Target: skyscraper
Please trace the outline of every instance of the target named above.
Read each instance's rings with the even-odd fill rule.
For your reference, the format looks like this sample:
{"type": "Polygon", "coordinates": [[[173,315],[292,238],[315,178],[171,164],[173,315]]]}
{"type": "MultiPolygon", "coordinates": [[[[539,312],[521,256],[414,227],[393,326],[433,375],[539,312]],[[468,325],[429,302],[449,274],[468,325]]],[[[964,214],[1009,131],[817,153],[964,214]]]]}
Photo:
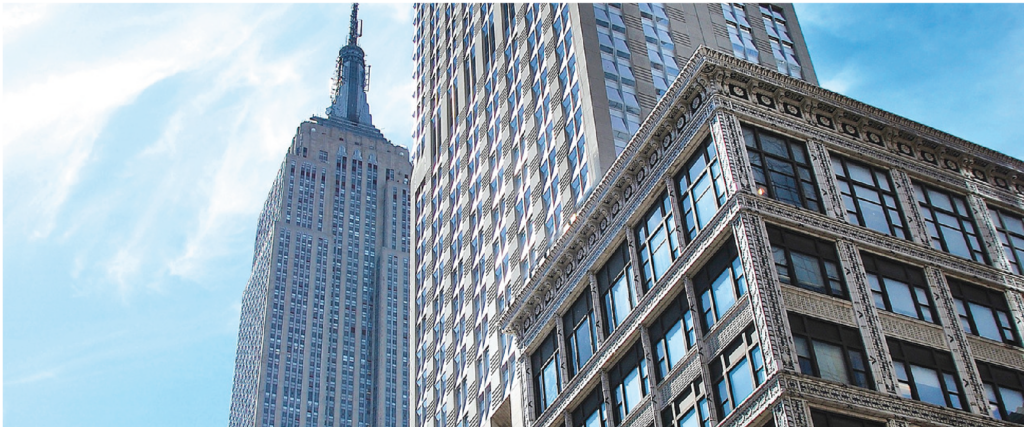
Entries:
{"type": "Polygon", "coordinates": [[[613,164],[679,72],[682,63],[699,45],[706,45],[816,84],[816,78],[791,4],[649,4],[417,4],[414,22],[416,98],[412,183],[414,207],[413,397],[412,402],[416,425],[469,427],[486,423],[509,425],[522,410],[518,378],[520,356],[508,335],[499,333],[494,320],[512,301],[513,291],[529,283],[535,267],[548,256],[548,249],[559,240],[598,181],[613,164]]]}
{"type": "Polygon", "coordinates": [[[356,4],[352,10],[349,42],[339,52],[332,102],[325,117],[313,117],[300,124],[264,205],[257,229],[252,273],[244,292],[230,418],[230,426],[361,426],[408,427],[409,250],[410,240],[409,176],[412,168],[407,149],[391,144],[373,124],[366,98],[367,84],[364,54],[357,41],[360,34],[356,4]]]}

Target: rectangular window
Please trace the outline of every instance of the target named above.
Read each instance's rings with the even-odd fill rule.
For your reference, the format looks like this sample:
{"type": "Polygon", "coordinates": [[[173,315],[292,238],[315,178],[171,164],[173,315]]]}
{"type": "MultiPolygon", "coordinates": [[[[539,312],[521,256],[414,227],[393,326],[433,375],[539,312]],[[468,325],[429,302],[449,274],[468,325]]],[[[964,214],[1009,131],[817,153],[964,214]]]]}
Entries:
{"type": "Polygon", "coordinates": [[[718,159],[716,149],[711,136],[707,136],[698,149],[686,163],[677,179],[678,189],[682,206],[682,221],[686,243],[692,241],[700,230],[704,228],[726,200],[726,193],[723,175],[718,159]]]}
{"type": "Polygon", "coordinates": [[[681,391],[678,397],[666,408],[662,412],[663,425],[667,427],[711,427],[710,410],[701,379],[697,379],[681,391]]]}
{"type": "Polygon", "coordinates": [[[595,352],[597,348],[596,324],[594,316],[591,293],[588,287],[578,298],[563,317],[568,362],[569,377],[573,376],[582,368],[595,352]]]}
{"type": "Polygon", "coordinates": [[[805,145],[801,142],[753,127],[743,126],[742,128],[756,186],[757,193],[795,206],[821,212],[821,204],[816,183],[805,145]]]}
{"type": "Polygon", "coordinates": [[[781,283],[800,287],[824,294],[844,299],[848,298],[844,282],[840,272],[838,256],[833,243],[789,231],[785,229],[768,225],[767,230],[772,249],[775,266],[781,283]]]}
{"type": "Polygon", "coordinates": [[[1000,420],[1004,420],[1019,424],[1024,424],[1024,372],[1009,369],[994,365],[981,362],[976,362],[986,393],[986,397],[989,403],[989,410],[992,417],[1000,420]]]}
{"type": "Polygon", "coordinates": [[[831,159],[839,188],[841,192],[849,222],[900,238],[908,238],[905,221],[900,208],[894,186],[888,173],[884,169],[852,161],[832,154],[831,159]]]}
{"type": "Polygon", "coordinates": [[[813,427],[885,427],[887,423],[859,419],[845,415],[827,412],[812,408],[811,413],[812,423],[813,427]]]}
{"type": "Polygon", "coordinates": [[[956,368],[950,354],[948,353],[888,338],[887,342],[897,375],[899,391],[903,397],[943,406],[959,409],[964,409],[967,405],[961,388],[956,368]]]}
{"type": "Polygon", "coordinates": [[[609,335],[628,315],[636,304],[638,299],[633,286],[633,273],[628,253],[628,242],[623,242],[600,270],[596,273],[598,283],[599,293],[603,301],[603,313],[606,325],[606,331],[609,335]]]}
{"type": "Polygon", "coordinates": [[[595,390],[594,389],[572,413],[573,427],[611,427],[611,424],[607,418],[605,406],[601,388],[599,385],[595,390]]]}
{"type": "Polygon", "coordinates": [[[870,372],[860,334],[857,329],[847,327],[800,315],[790,312],[788,315],[798,356],[800,369],[802,373],[833,381],[865,388],[873,389],[870,379],[870,372]]]}
{"type": "Polygon", "coordinates": [[[639,403],[648,393],[646,357],[644,356],[642,344],[638,341],[608,372],[609,380],[612,391],[613,405],[616,425],[621,424],[625,418],[639,403]]]}
{"type": "Polygon", "coordinates": [[[950,193],[918,183],[914,183],[915,195],[930,235],[932,247],[961,257],[984,263],[988,261],[977,230],[976,224],[964,197],[950,193]]]}
{"type": "Polygon", "coordinates": [[[880,309],[904,315],[933,323],[938,323],[938,319],[925,277],[922,270],[864,252],[860,252],[864,264],[876,307],[880,309]]]}
{"type": "Polygon", "coordinates": [[[693,280],[695,292],[700,297],[699,306],[705,331],[709,330],[746,292],[746,284],[743,268],[735,246],[731,240],[711,258],[709,262],[694,275],[693,280]]]}
{"type": "Polygon", "coordinates": [[[1019,216],[1000,210],[990,208],[989,213],[996,228],[997,233],[1010,264],[1010,271],[1016,274],[1024,274],[1024,268],[1022,268],[1022,262],[1024,262],[1024,220],[1019,216]]]}
{"type": "Polygon", "coordinates": [[[673,367],[677,365],[684,355],[696,342],[696,336],[692,314],[689,309],[689,304],[683,291],[671,302],[649,328],[650,339],[654,348],[654,356],[656,367],[656,378],[660,381],[664,379],[673,367]]]}
{"type": "Polygon", "coordinates": [[[538,416],[548,407],[552,404],[559,393],[561,388],[559,370],[559,364],[556,341],[557,332],[552,331],[531,356],[531,362],[533,371],[534,389],[536,400],[536,412],[538,416]]]}
{"type": "Polygon", "coordinates": [[[660,197],[660,201],[649,210],[635,229],[639,253],[642,284],[644,291],[649,290],[665,273],[671,265],[674,259],[679,256],[679,246],[674,219],[668,195],[665,193],[660,197]]]}
{"type": "Polygon", "coordinates": [[[753,393],[756,388],[765,381],[765,369],[757,335],[751,325],[718,356],[712,360],[710,367],[711,376],[714,386],[716,405],[720,419],[724,419],[728,414],[753,393]]]}
{"type": "Polygon", "coordinates": [[[1020,346],[1020,342],[1011,320],[1010,311],[1004,293],[991,289],[974,285],[958,280],[946,278],[957,309],[962,327],[968,333],[1008,344],[1020,346]]]}

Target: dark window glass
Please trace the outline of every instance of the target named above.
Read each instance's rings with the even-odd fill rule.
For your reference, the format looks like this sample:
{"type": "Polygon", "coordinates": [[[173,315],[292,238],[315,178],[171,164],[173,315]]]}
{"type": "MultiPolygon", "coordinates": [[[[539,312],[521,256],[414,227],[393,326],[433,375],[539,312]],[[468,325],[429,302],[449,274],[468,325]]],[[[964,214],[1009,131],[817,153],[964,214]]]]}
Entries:
{"type": "Polygon", "coordinates": [[[724,179],[712,138],[708,136],[697,149],[696,153],[687,161],[677,179],[678,188],[682,207],[682,221],[686,242],[693,240],[699,230],[703,229],[726,200],[726,193],[724,179]]]}
{"type": "Polygon", "coordinates": [[[835,244],[769,225],[767,229],[776,268],[781,283],[797,286],[817,292],[841,298],[848,298],[844,282],[840,273],[838,256],[834,245],[835,244]]]}
{"type": "Polygon", "coordinates": [[[641,343],[637,342],[608,372],[609,382],[612,389],[613,406],[616,424],[620,424],[631,411],[636,408],[640,401],[648,394],[647,371],[646,361],[641,343]]]}
{"type": "Polygon", "coordinates": [[[847,219],[851,223],[867,227],[880,232],[904,239],[908,237],[905,222],[889,174],[883,169],[849,160],[843,157],[832,155],[831,160],[847,213],[847,219]]]}
{"type": "Polygon", "coordinates": [[[820,212],[821,205],[816,183],[805,145],[797,141],[753,127],[742,126],[748,154],[758,193],[792,205],[820,212]]]}
{"type": "Polygon", "coordinates": [[[633,286],[633,272],[628,253],[628,244],[623,242],[596,275],[599,289],[599,293],[603,301],[602,307],[606,325],[606,332],[610,334],[628,315],[636,304],[638,299],[633,286]]]}
{"type": "Polygon", "coordinates": [[[649,328],[650,339],[654,348],[654,356],[656,367],[656,377],[659,381],[665,378],[672,368],[676,366],[688,349],[692,347],[696,341],[696,336],[692,314],[689,309],[688,303],[684,291],[677,296],[654,322],[649,328]]]}
{"type": "Polygon", "coordinates": [[[977,361],[977,365],[986,393],[986,397],[989,403],[989,413],[994,418],[1024,425],[1024,372],[1019,371],[977,361]]]}
{"type": "Polygon", "coordinates": [[[929,322],[938,323],[938,319],[925,277],[922,270],[863,252],[861,254],[876,307],[929,322]]]}
{"type": "Polygon", "coordinates": [[[602,390],[599,385],[595,390],[593,390],[573,412],[572,416],[574,427],[611,427],[611,424],[607,418],[604,400],[602,396],[602,390]]]}
{"type": "Polygon", "coordinates": [[[968,207],[964,197],[950,193],[918,183],[914,183],[915,194],[929,233],[932,247],[962,257],[985,263],[988,261],[981,242],[974,219],[968,207]]]}
{"type": "Polygon", "coordinates": [[[695,292],[700,297],[699,306],[705,331],[709,330],[711,326],[735,304],[739,298],[746,293],[746,285],[743,268],[735,246],[731,241],[717,252],[705,266],[695,273],[693,280],[695,292]]]}
{"type": "Polygon", "coordinates": [[[713,359],[710,366],[711,377],[713,382],[716,405],[720,419],[724,419],[728,414],[753,393],[757,386],[763,383],[765,379],[765,369],[762,355],[756,333],[751,325],[746,330],[718,356],[713,359]]]}
{"type": "Polygon", "coordinates": [[[635,228],[638,247],[641,277],[644,291],[649,290],[657,280],[663,276],[679,253],[679,244],[674,220],[667,193],[662,195],[656,205],[651,208],[635,228]]]}
{"type": "Polygon", "coordinates": [[[711,427],[710,412],[708,401],[705,394],[702,382],[698,379],[686,387],[671,404],[662,411],[662,415],[663,425],[667,427],[711,427]]]}
{"type": "Polygon", "coordinates": [[[903,397],[943,406],[959,409],[966,409],[966,402],[960,383],[955,365],[949,353],[920,346],[889,338],[887,342],[897,375],[899,391],[903,397]]]}
{"type": "Polygon", "coordinates": [[[531,356],[537,411],[538,416],[554,402],[561,389],[559,370],[559,363],[556,342],[556,332],[552,331],[531,356]]]}
{"type": "Polygon", "coordinates": [[[800,369],[802,373],[837,382],[873,389],[870,378],[870,372],[859,330],[795,314],[789,312],[789,319],[798,355],[800,369]]]}
{"type": "Polygon", "coordinates": [[[827,412],[815,409],[811,409],[812,421],[813,427],[885,427],[886,423],[864,420],[844,415],[827,412]]]}
{"type": "Polygon", "coordinates": [[[969,284],[959,280],[946,278],[958,312],[961,324],[965,331],[971,334],[1014,345],[1020,345],[1019,339],[1011,321],[1010,310],[1003,292],[969,284]]]}
{"type": "Polygon", "coordinates": [[[582,368],[595,352],[597,348],[596,326],[590,289],[586,289],[577,299],[568,312],[563,317],[569,373],[570,377],[575,375],[582,368]]]}
{"type": "Polygon", "coordinates": [[[1011,271],[1016,274],[1024,274],[1022,267],[1022,262],[1024,262],[1024,221],[1021,217],[1002,210],[990,209],[989,212],[994,224],[995,224],[997,233],[1010,264],[1011,271]]]}

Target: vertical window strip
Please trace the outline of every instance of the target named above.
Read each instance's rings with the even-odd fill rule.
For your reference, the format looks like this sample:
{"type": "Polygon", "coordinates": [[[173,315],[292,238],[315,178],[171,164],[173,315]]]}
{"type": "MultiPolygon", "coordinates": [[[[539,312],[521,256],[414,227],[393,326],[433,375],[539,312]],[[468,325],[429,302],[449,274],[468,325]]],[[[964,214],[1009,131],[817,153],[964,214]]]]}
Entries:
{"type": "Polygon", "coordinates": [[[725,202],[727,196],[724,178],[712,137],[709,134],[686,163],[676,180],[682,208],[682,221],[684,232],[684,238],[687,244],[694,239],[699,231],[706,226],[714,215],[725,202]]]}
{"type": "Polygon", "coordinates": [[[650,290],[657,281],[663,276],[679,253],[679,245],[672,211],[668,194],[664,193],[657,204],[650,209],[635,229],[640,257],[641,282],[644,291],[650,290]]]}
{"type": "Polygon", "coordinates": [[[996,233],[998,237],[1009,262],[1009,267],[1011,272],[1018,275],[1024,273],[1022,266],[1024,262],[1024,218],[1006,211],[998,209],[990,208],[989,211],[990,216],[996,228],[996,233]]]}

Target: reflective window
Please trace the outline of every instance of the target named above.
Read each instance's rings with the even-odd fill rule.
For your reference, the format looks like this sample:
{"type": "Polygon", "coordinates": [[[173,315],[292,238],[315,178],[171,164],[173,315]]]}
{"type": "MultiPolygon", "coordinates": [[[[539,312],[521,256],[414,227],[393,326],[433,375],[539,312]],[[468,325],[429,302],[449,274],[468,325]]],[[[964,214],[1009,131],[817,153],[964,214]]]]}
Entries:
{"type": "Polygon", "coordinates": [[[649,210],[635,229],[639,253],[642,284],[644,291],[649,290],[666,272],[675,258],[679,256],[679,245],[673,216],[667,192],[661,196],[659,202],[649,210]]]}
{"type": "Polygon", "coordinates": [[[1024,372],[1013,370],[982,362],[976,362],[986,393],[986,397],[989,404],[989,413],[994,418],[1024,425],[1024,372]]]}
{"type": "Polygon", "coordinates": [[[966,402],[960,385],[956,367],[949,353],[920,346],[889,338],[887,342],[897,375],[899,391],[903,397],[943,406],[959,409],[966,409],[966,402]]]}
{"type": "Polygon", "coordinates": [[[938,319],[925,277],[922,270],[863,252],[861,254],[876,307],[880,309],[901,314],[929,322],[938,323],[938,319]]]}
{"type": "Polygon", "coordinates": [[[656,377],[659,381],[665,378],[673,367],[676,366],[688,349],[696,343],[696,336],[693,318],[684,292],[680,292],[671,302],[649,328],[649,336],[654,349],[654,356],[656,367],[656,377]]]}
{"type": "Polygon", "coordinates": [[[832,164],[847,213],[847,219],[850,223],[860,225],[887,234],[904,239],[908,238],[905,222],[889,174],[883,169],[852,161],[834,154],[831,158],[832,164]]]}
{"type": "Polygon", "coordinates": [[[965,331],[971,334],[1014,345],[1021,345],[1011,320],[1010,311],[1004,293],[999,291],[969,284],[963,281],[946,278],[958,312],[961,324],[965,331]]]}
{"type": "Polygon", "coordinates": [[[763,130],[743,125],[744,138],[758,193],[792,205],[821,212],[821,205],[816,183],[806,150],[803,143],[763,130]]]}
{"type": "Polygon", "coordinates": [[[997,233],[1010,264],[1010,271],[1016,274],[1024,274],[1024,269],[1022,269],[1022,261],[1024,261],[1024,221],[1021,217],[1002,210],[994,209],[990,209],[989,213],[996,228],[997,233]]]}
{"type": "Polygon", "coordinates": [[[553,403],[561,389],[559,370],[559,364],[556,341],[556,332],[552,331],[531,356],[531,361],[533,372],[536,401],[537,416],[553,403]]]}
{"type": "Polygon", "coordinates": [[[703,385],[699,378],[692,383],[684,388],[673,402],[662,411],[662,417],[663,425],[669,427],[711,427],[710,410],[703,385]]]}
{"type": "Polygon", "coordinates": [[[742,3],[722,3],[722,8],[734,55],[739,58],[758,64],[758,51],[754,44],[753,38],[751,34],[751,28],[746,18],[746,14],[742,3]]]}
{"type": "Polygon", "coordinates": [[[739,298],[746,293],[746,284],[743,268],[735,246],[731,240],[714,255],[709,262],[694,275],[693,280],[695,292],[700,297],[699,306],[705,331],[709,330],[711,326],[735,304],[739,298]]]}
{"type": "Polygon", "coordinates": [[[648,393],[647,372],[646,359],[643,352],[642,344],[638,341],[608,372],[609,383],[612,389],[613,404],[616,424],[620,424],[631,411],[636,408],[639,403],[648,393]]]}
{"type": "Polygon", "coordinates": [[[606,331],[609,335],[629,314],[637,302],[638,298],[633,287],[633,273],[628,254],[628,244],[623,242],[596,275],[598,283],[599,293],[603,301],[603,313],[606,325],[606,331]]]}
{"type": "Polygon", "coordinates": [[[783,9],[775,5],[763,4],[759,5],[765,27],[776,63],[778,71],[796,78],[801,78],[801,67],[796,57],[794,45],[788,34],[785,18],[783,14],[783,9]]]}
{"type": "Polygon", "coordinates": [[[801,372],[828,380],[873,389],[870,379],[870,372],[859,330],[803,316],[790,312],[789,319],[797,351],[801,372]]]}
{"type": "Polygon", "coordinates": [[[684,231],[684,237],[687,242],[692,241],[696,236],[697,232],[705,227],[714,215],[724,203],[727,196],[722,172],[712,137],[708,136],[697,150],[685,164],[681,173],[677,178],[677,182],[682,208],[682,222],[684,231]]]}
{"type": "Polygon", "coordinates": [[[972,215],[964,197],[950,193],[918,183],[914,183],[915,195],[930,235],[932,247],[962,257],[985,263],[988,262],[972,215]]]}
{"type": "Polygon", "coordinates": [[[588,287],[577,299],[567,313],[563,317],[569,373],[570,377],[574,376],[592,356],[597,348],[596,328],[591,293],[588,287]]]}
{"type": "Polygon", "coordinates": [[[811,408],[811,415],[813,427],[885,427],[887,423],[864,420],[845,415],[827,412],[811,408]]]}
{"type": "Polygon", "coordinates": [[[754,389],[765,381],[765,369],[761,352],[756,334],[752,326],[747,329],[717,357],[711,362],[710,371],[714,387],[716,403],[720,418],[725,418],[728,414],[753,393],[754,389]]]}
{"type": "Polygon", "coordinates": [[[769,225],[767,229],[777,273],[781,283],[797,286],[817,292],[841,298],[847,298],[844,282],[839,270],[839,262],[834,243],[828,242],[769,225]]]}
{"type": "Polygon", "coordinates": [[[594,389],[572,413],[573,427],[611,427],[610,421],[607,417],[601,386],[594,389]]]}

